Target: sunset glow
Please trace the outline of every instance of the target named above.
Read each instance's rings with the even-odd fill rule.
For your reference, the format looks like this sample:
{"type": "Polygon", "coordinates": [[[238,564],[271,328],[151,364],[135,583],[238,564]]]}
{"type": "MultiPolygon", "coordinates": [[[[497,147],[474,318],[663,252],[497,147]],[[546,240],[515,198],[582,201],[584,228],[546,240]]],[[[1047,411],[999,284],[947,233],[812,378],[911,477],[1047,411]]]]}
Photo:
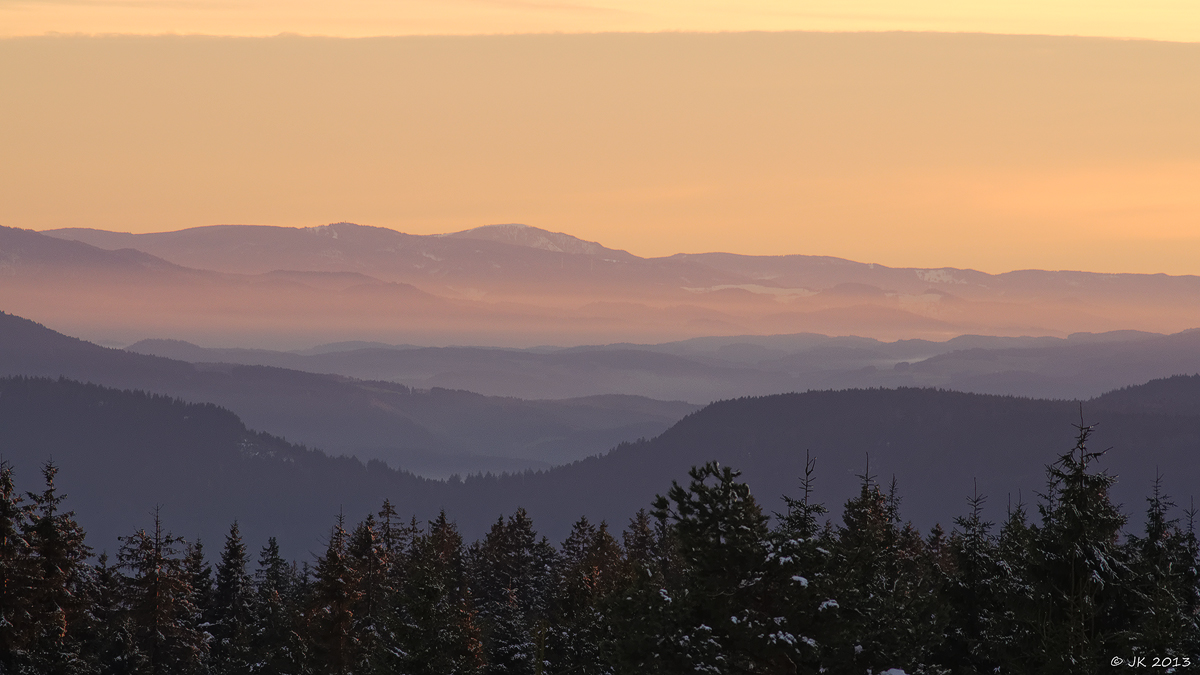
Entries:
{"type": "Polygon", "coordinates": [[[60,1],[12,0],[0,4],[0,35],[39,35],[48,33],[121,34],[197,34],[265,37],[282,33],[350,37],[393,35],[465,35],[564,32],[657,31],[926,31],[1105,36],[1194,42],[1200,40],[1200,12],[1190,0],[1160,0],[1140,3],[1061,0],[1034,3],[994,0],[966,3],[941,0],[902,2],[895,0],[821,0],[801,3],[791,0],[706,1],[674,0],[513,1],[509,0],[410,0],[400,3],[381,0],[233,0],[218,3],[190,2],[91,0],[60,1]]]}
{"type": "Polygon", "coordinates": [[[1200,86],[1200,45],[1082,38],[928,34],[680,33],[382,38],[41,37],[0,40],[0,89],[7,93],[0,130],[7,161],[0,163],[0,224],[26,228],[91,227],[143,233],[222,223],[307,226],[345,220],[423,234],[456,231],[491,223],[520,222],[648,256],[719,250],[750,254],[815,253],[897,266],[970,267],[992,272],[1029,268],[1200,274],[1200,86]]]}

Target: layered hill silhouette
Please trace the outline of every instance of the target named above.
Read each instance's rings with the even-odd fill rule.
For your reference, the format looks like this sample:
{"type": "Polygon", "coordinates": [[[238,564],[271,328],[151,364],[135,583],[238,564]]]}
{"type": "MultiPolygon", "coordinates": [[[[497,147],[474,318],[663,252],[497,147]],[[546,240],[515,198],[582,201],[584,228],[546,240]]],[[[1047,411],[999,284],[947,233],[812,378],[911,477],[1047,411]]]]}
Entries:
{"type": "Polygon", "coordinates": [[[277,341],[294,331],[338,337],[337,321],[345,317],[368,317],[384,308],[404,316],[419,315],[437,318],[432,324],[450,329],[489,317],[489,311],[475,303],[443,299],[405,284],[385,282],[359,274],[338,272],[278,271],[255,275],[230,274],[181,266],[131,248],[111,251],[26,230],[0,227],[0,265],[5,283],[0,286],[0,310],[36,318],[76,334],[115,336],[155,334],[178,332],[195,336],[260,335],[262,340],[277,341]]]}
{"type": "MultiPolygon", "coordinates": [[[[235,415],[216,406],[62,380],[0,377],[0,455],[17,468],[19,489],[36,489],[38,465],[51,459],[61,467],[58,482],[98,551],[115,549],[116,537],[146,526],[156,506],[172,531],[213,544],[236,518],[248,542],[257,547],[271,534],[279,537],[287,555],[306,559],[319,550],[338,512],[355,521],[376,510],[386,497],[403,513],[427,520],[444,509],[469,539],[479,536],[501,515],[524,506],[541,532],[559,541],[581,515],[619,527],[695,464],[713,460],[736,467],[766,507],[783,508],[778,496],[797,493],[797,480],[809,455],[817,460],[815,498],[837,511],[868,474],[886,485],[895,479],[903,517],[924,529],[963,513],[967,494],[988,494],[986,516],[995,519],[1022,499],[1029,503],[1043,483],[1043,467],[1072,446],[1078,403],[918,389],[813,392],[722,401],[692,414],[655,439],[619,446],[607,454],[545,471],[436,481],[350,458],[333,458],[248,429],[235,415]]],[[[1097,423],[1093,449],[1109,449],[1101,464],[1120,478],[1113,495],[1136,520],[1153,477],[1161,471],[1167,492],[1186,505],[1199,478],[1200,377],[1176,377],[1118,391],[1083,404],[1087,421],[1097,423]]]]}
{"type": "MultiPolygon", "coordinates": [[[[921,338],[943,340],[962,334],[1051,335],[1131,329],[1171,333],[1200,326],[1200,278],[1189,276],[1110,274],[1031,270],[992,275],[970,270],[895,268],[822,256],[749,256],[715,253],[644,258],[567,235],[519,225],[495,225],[444,235],[411,235],[383,228],[340,223],[310,228],[225,225],[150,234],[128,234],[78,228],[36,233],[0,229],[0,253],[11,258],[14,242],[39,236],[84,244],[113,254],[132,249],[177,267],[174,276],[183,279],[185,270],[209,272],[181,286],[145,283],[119,294],[83,286],[72,277],[5,288],[0,298],[10,309],[76,334],[127,343],[149,337],[181,339],[197,343],[294,349],[339,339],[432,345],[485,344],[512,346],[663,342],[709,335],[813,333],[859,335],[880,339],[921,338]],[[37,289],[70,304],[70,312],[34,299],[37,289]],[[99,302],[105,313],[84,311],[99,302]]],[[[25,265],[9,266],[10,275],[27,276],[53,251],[47,243],[24,251],[25,265]]]]}
{"type": "Polygon", "coordinates": [[[554,401],[531,401],[439,388],[416,390],[394,383],[363,380],[270,367],[223,364],[201,365],[103,347],[58,333],[19,317],[0,313],[0,375],[63,377],[125,389],[136,389],[196,402],[216,403],[234,411],[255,428],[331,452],[384,461],[433,477],[470,472],[516,470],[560,464],[607,450],[618,442],[656,435],[698,406],[681,402],[666,402],[631,396],[597,396],[554,401]]]}
{"type": "Polygon", "coordinates": [[[150,525],[150,513],[158,506],[169,529],[192,540],[199,538],[211,546],[222,540],[220,523],[237,520],[252,542],[265,542],[267,536],[277,535],[292,557],[306,558],[341,507],[349,513],[368,512],[384,494],[402,495],[408,505],[438,501],[425,493],[442,489],[443,485],[391,470],[380,463],[365,464],[353,458],[334,458],[246,428],[236,415],[211,404],[187,403],[168,397],[114,389],[60,379],[9,377],[0,379],[0,456],[14,467],[19,489],[39,489],[40,465],[51,460],[61,468],[57,483],[68,498],[63,507],[76,510],[94,551],[116,553],[118,538],[150,525]]]}
{"type": "MultiPolygon", "coordinates": [[[[937,522],[948,528],[975,490],[988,497],[987,517],[1001,521],[1009,507],[1036,502],[1036,494],[1045,489],[1044,467],[1071,447],[1081,410],[1079,402],[962,393],[942,390],[902,388],[810,392],[738,399],[715,403],[692,415],[651,441],[621,446],[605,456],[589,459],[539,475],[540,487],[527,490],[530,495],[550,494],[534,512],[569,494],[587,504],[587,512],[614,519],[622,516],[625,502],[647,500],[669,476],[680,476],[701,457],[740,469],[760,501],[782,511],[781,494],[796,495],[807,457],[816,459],[816,499],[830,506],[835,516],[868,474],[886,487],[895,479],[903,518],[926,530],[937,522]]],[[[1113,392],[1082,404],[1083,420],[1096,426],[1092,449],[1106,452],[1101,466],[1121,479],[1112,495],[1137,522],[1143,510],[1145,496],[1158,471],[1164,475],[1164,489],[1187,506],[1200,477],[1200,408],[1188,405],[1164,406],[1163,400],[1197,401],[1200,376],[1179,376],[1113,392]]]]}
{"type": "Polygon", "coordinates": [[[951,268],[931,269],[897,268],[814,255],[751,256],[724,253],[684,254],[647,259],[563,234],[518,224],[486,226],[444,235],[415,235],[348,222],[308,228],[224,225],[192,228],[173,232],[132,234],[82,228],[47,230],[46,235],[87,243],[103,249],[136,249],[184,266],[241,274],[259,274],[281,269],[332,272],[358,272],[389,281],[455,288],[474,282],[493,285],[475,290],[502,296],[516,288],[531,288],[537,296],[582,288],[585,295],[607,296],[614,288],[633,287],[639,295],[693,291],[743,290],[751,294],[872,298],[898,294],[913,296],[932,294],[962,299],[1000,301],[1006,298],[1043,298],[1082,302],[1101,300],[1133,301],[1153,296],[1165,304],[1200,294],[1200,277],[1027,270],[998,274],[951,268]]]}
{"type": "Polygon", "coordinates": [[[675,295],[680,287],[692,285],[704,287],[742,281],[742,275],[721,272],[685,259],[670,261],[649,260],[566,235],[518,225],[489,226],[442,236],[411,235],[384,228],[338,223],[311,228],[225,225],[149,234],[127,234],[88,229],[64,229],[45,232],[50,236],[83,242],[104,249],[134,249],[190,267],[240,274],[261,274],[276,270],[299,270],[329,272],[356,272],[389,282],[411,283],[465,296],[527,294],[537,297],[569,291],[587,297],[606,297],[619,287],[640,295],[663,293],[675,295]]]}
{"type": "Polygon", "coordinates": [[[1200,372],[1200,330],[1166,335],[1129,331],[1098,334],[1082,333],[1060,338],[961,336],[946,341],[908,340],[889,342],[857,337],[833,337],[811,334],[713,337],[658,344],[618,344],[559,348],[509,349],[452,347],[426,348],[403,345],[341,343],[296,352],[204,348],[178,340],[143,340],[126,349],[197,363],[218,362],[284,367],[302,371],[387,380],[417,387],[442,387],[534,399],[579,397],[601,394],[629,394],[704,404],[725,398],[797,391],[859,387],[939,387],[961,391],[1051,398],[1086,399],[1128,384],[1174,375],[1200,372]]]}

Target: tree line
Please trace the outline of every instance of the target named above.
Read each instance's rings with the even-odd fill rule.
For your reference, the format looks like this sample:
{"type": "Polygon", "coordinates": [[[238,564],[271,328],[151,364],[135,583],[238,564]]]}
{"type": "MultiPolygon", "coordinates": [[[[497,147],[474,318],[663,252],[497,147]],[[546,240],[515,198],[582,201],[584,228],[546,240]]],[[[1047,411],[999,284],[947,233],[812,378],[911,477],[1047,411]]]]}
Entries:
{"type": "Polygon", "coordinates": [[[1076,445],[1048,466],[1046,485],[1031,509],[1018,502],[998,524],[983,518],[984,496],[974,495],[948,532],[939,525],[926,534],[901,520],[899,491],[864,472],[859,493],[844,504],[839,524],[811,497],[816,466],[809,460],[798,491],[771,518],[732,469],[712,463],[700,466],[632,518],[620,534],[581,518],[558,547],[539,536],[524,510],[497,520],[483,538],[468,545],[444,512],[431,522],[401,519],[390,503],[353,526],[338,516],[324,551],[311,563],[285,562],[273,537],[253,556],[233,522],[219,555],[210,563],[201,544],[170,535],[155,512],[151,527],[121,538],[116,557],[94,556],[82,529],[54,486],[57,466],[46,463],[42,492],[17,493],[9,464],[0,465],[0,673],[367,675],[681,673],[1097,673],[1118,662],[1185,671],[1200,663],[1200,578],[1194,508],[1176,517],[1173,502],[1154,484],[1140,533],[1125,533],[1126,518],[1107,496],[1115,478],[1097,468],[1101,454],[1087,449],[1091,427],[1080,424],[1076,445]]]}

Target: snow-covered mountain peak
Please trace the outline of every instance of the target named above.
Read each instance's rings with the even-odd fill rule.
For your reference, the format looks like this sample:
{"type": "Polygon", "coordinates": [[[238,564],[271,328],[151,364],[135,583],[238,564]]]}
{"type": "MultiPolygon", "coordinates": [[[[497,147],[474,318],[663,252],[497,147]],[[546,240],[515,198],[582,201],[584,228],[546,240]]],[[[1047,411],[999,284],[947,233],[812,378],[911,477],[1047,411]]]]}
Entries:
{"type": "Polygon", "coordinates": [[[599,243],[583,240],[567,234],[554,232],[523,224],[511,223],[489,225],[449,234],[443,236],[458,238],[487,240],[550,251],[573,254],[610,256],[614,255],[629,256],[625,252],[606,248],[599,243]]]}

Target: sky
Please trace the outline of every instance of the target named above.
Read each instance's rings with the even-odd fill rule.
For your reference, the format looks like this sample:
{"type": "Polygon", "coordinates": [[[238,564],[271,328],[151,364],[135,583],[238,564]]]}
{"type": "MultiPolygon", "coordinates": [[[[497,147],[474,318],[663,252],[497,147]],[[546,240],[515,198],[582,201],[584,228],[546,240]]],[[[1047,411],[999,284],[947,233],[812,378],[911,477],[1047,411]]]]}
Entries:
{"type": "Polygon", "coordinates": [[[0,148],[0,225],[31,228],[92,227],[125,231],[163,231],[224,222],[300,226],[349,221],[419,233],[447,232],[498,222],[522,222],[650,256],[719,250],[753,254],[815,253],[898,266],[973,268],[993,272],[1032,268],[1200,274],[1200,68],[1200,6],[1192,2],[590,2],[455,0],[390,2],[0,0],[0,148]]]}
{"type": "Polygon", "coordinates": [[[1193,0],[972,0],[612,0],[285,0],[1,0],[0,5],[0,36],[42,35],[47,33],[190,34],[241,36],[270,36],[282,33],[346,37],[410,35],[468,35],[481,34],[694,31],[922,31],[1101,36],[1180,41],[1200,41],[1200,11],[1193,0]]]}

